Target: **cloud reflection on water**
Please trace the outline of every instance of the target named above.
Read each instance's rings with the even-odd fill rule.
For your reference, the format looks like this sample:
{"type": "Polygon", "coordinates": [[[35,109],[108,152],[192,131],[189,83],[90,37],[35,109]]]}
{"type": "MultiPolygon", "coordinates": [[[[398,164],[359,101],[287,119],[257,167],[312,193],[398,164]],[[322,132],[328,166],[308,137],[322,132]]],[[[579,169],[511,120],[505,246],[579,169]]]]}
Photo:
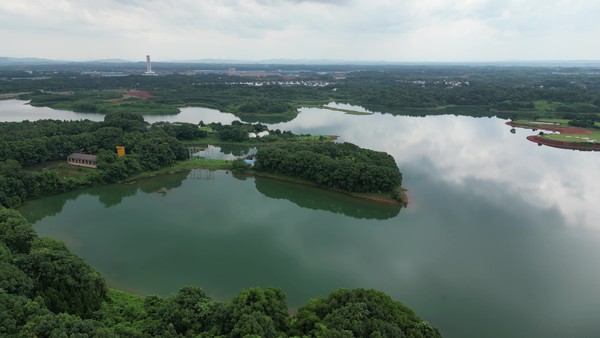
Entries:
{"type": "MultiPolygon", "coordinates": [[[[538,146],[524,138],[533,131],[522,131],[512,135],[504,121],[496,118],[478,118],[448,115],[423,117],[410,117],[376,113],[370,116],[357,116],[321,109],[305,108],[294,121],[273,126],[304,133],[312,132],[333,133],[344,135],[340,140],[355,143],[361,146],[390,153],[395,157],[404,175],[404,184],[411,190],[411,175],[415,172],[425,172],[433,179],[464,187],[467,180],[478,180],[495,183],[497,187],[518,196],[526,203],[539,208],[558,208],[569,224],[575,226],[600,227],[595,220],[600,218],[600,208],[595,208],[600,200],[600,181],[595,180],[596,173],[600,171],[600,158],[598,153],[574,151],[538,146]]],[[[482,199],[495,195],[494,191],[476,191],[482,199]]]]}

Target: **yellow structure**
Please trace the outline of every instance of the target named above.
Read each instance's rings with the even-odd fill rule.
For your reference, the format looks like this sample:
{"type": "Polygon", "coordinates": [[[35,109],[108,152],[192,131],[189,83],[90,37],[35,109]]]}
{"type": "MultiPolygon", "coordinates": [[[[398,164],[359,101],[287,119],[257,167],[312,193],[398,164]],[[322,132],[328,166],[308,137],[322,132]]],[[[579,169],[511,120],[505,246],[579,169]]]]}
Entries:
{"type": "Polygon", "coordinates": [[[117,146],[117,151],[118,157],[123,157],[125,154],[125,147],[123,146],[117,146]]]}

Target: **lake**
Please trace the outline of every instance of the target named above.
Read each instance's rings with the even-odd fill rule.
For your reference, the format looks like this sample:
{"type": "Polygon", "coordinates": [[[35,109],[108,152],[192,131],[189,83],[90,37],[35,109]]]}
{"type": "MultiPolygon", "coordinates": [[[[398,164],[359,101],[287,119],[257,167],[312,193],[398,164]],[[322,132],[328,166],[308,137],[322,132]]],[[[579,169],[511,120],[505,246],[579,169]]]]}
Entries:
{"type": "MultiPolygon", "coordinates": [[[[318,189],[252,177],[235,177],[224,171],[195,170],[143,180],[130,185],[103,186],[28,202],[20,209],[41,234],[65,241],[70,249],[103,273],[110,285],[142,294],[170,295],[186,284],[202,286],[213,297],[227,300],[249,286],[278,286],[286,292],[291,309],[305,303],[309,297],[326,294],[337,287],[377,288],[409,306],[449,337],[600,337],[597,310],[600,306],[600,269],[596,268],[600,257],[600,180],[595,179],[600,169],[600,154],[540,147],[524,138],[534,132],[518,129],[514,135],[501,119],[457,116],[406,117],[386,114],[356,115],[307,107],[292,121],[269,126],[298,133],[340,135],[340,140],[393,154],[402,172],[411,203],[406,209],[395,209],[318,189]]],[[[211,118],[227,118],[216,111],[190,108],[185,122],[212,122],[211,118]]],[[[5,106],[15,104],[0,100],[0,118],[10,114],[5,106]]],[[[47,114],[63,119],[61,112],[49,110],[47,114]]]]}

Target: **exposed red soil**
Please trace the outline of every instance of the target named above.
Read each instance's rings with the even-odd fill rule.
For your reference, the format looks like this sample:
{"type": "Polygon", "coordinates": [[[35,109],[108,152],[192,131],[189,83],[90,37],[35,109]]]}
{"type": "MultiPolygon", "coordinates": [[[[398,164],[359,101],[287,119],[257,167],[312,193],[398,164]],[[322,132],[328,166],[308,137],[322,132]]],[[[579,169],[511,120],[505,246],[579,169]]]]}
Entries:
{"type": "Polygon", "coordinates": [[[153,96],[149,93],[150,92],[133,89],[131,89],[124,94],[124,98],[135,97],[133,98],[143,99],[147,99],[153,96]]]}

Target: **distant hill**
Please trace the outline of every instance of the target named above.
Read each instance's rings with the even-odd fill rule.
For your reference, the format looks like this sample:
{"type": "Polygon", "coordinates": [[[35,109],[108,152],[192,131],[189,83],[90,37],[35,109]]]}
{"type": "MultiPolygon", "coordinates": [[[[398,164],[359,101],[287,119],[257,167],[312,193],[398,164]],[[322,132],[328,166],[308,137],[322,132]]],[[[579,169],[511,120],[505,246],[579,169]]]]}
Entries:
{"type": "Polygon", "coordinates": [[[0,65],[33,65],[50,64],[67,63],[66,61],[62,61],[40,58],[22,58],[4,57],[0,57],[0,65]]]}
{"type": "MultiPolygon", "coordinates": [[[[204,58],[206,59],[178,60],[153,60],[153,65],[164,65],[170,68],[177,68],[183,65],[218,65],[273,66],[277,65],[288,66],[300,65],[313,66],[396,66],[413,66],[417,65],[448,66],[514,66],[537,67],[600,67],[600,60],[516,60],[494,61],[472,61],[450,62],[405,61],[401,62],[393,61],[336,60],[332,59],[281,59],[247,60],[204,58]]],[[[81,61],[73,61],[59,60],[31,57],[20,58],[0,56],[0,66],[62,65],[66,65],[78,67],[93,65],[102,66],[141,67],[145,67],[145,61],[143,57],[134,61],[116,58],[81,61]]]]}

